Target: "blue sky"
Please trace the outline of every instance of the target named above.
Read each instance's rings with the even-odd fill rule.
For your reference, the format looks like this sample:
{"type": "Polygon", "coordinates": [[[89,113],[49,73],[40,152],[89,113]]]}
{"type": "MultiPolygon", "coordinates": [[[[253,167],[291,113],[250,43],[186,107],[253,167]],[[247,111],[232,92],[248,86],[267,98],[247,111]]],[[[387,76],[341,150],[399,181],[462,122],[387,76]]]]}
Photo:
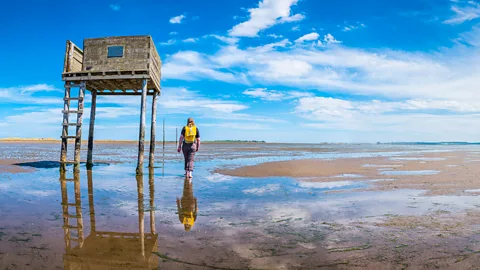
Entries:
{"type": "MultiPolygon", "coordinates": [[[[354,0],[330,1],[305,0],[181,1],[82,1],[82,6],[73,1],[38,1],[4,2],[0,11],[1,36],[0,51],[0,137],[38,137],[59,138],[61,131],[63,85],[61,74],[66,39],[81,46],[84,38],[125,35],[152,35],[162,61],[162,95],[159,99],[157,134],[161,134],[161,120],[165,118],[167,139],[174,140],[176,127],[181,128],[187,117],[192,116],[198,123],[203,140],[238,139],[277,142],[476,141],[480,141],[480,61],[480,3],[476,1],[448,0],[358,1],[354,0]]],[[[96,139],[138,139],[140,97],[100,97],[97,102],[96,139]]],[[[88,125],[88,110],[83,119],[88,125]]],[[[88,92],[86,108],[90,105],[88,92]]]]}

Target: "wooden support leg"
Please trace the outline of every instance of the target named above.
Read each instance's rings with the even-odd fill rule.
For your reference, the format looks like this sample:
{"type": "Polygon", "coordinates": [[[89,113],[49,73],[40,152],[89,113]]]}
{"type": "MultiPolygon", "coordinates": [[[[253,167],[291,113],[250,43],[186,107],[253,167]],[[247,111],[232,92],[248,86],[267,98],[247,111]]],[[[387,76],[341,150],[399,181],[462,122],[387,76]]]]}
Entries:
{"type": "Polygon", "coordinates": [[[152,107],[151,126],[151,131],[149,159],[149,167],[152,168],[154,167],[154,159],[155,145],[156,137],[155,139],[156,125],[156,120],[157,100],[157,92],[155,91],[152,97],[152,107]]]}
{"type": "MultiPolygon", "coordinates": [[[[67,138],[68,134],[68,128],[69,120],[68,113],[64,113],[63,117],[62,138],[61,150],[60,165],[60,171],[65,173],[66,169],[67,154],[68,140],[67,138]]],[[[70,86],[69,84],[65,84],[64,105],[64,111],[68,111],[70,106],[70,86]]]]}
{"type": "Polygon", "coordinates": [[[140,125],[139,137],[138,152],[138,161],[136,171],[137,176],[138,175],[143,175],[144,149],[145,127],[145,120],[146,116],[145,115],[146,107],[147,85],[147,79],[143,79],[142,92],[141,104],[140,125]]]}
{"type": "Polygon", "coordinates": [[[92,97],[90,115],[90,124],[89,129],[88,146],[87,163],[86,165],[88,169],[91,169],[93,165],[93,149],[94,129],[96,110],[96,103],[97,91],[93,89],[92,93],[92,97]]]}

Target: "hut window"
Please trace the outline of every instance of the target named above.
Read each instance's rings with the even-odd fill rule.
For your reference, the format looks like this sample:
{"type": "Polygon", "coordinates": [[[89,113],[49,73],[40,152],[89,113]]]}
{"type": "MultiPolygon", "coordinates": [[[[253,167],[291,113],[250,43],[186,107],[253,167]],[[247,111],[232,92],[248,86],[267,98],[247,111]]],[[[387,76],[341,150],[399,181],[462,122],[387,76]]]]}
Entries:
{"type": "Polygon", "coordinates": [[[119,58],[123,57],[124,46],[111,46],[109,47],[108,48],[108,53],[107,58],[119,58]]]}

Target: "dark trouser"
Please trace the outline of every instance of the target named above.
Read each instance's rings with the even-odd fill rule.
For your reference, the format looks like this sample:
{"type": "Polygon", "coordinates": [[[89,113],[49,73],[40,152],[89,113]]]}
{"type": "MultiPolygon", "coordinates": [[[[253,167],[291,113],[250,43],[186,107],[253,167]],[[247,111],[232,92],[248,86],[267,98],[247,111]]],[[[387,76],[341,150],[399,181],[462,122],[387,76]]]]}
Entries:
{"type": "Polygon", "coordinates": [[[182,146],[183,156],[184,154],[185,165],[184,167],[186,171],[193,171],[194,163],[194,158],[196,150],[196,143],[186,143],[184,142],[182,146]]]}

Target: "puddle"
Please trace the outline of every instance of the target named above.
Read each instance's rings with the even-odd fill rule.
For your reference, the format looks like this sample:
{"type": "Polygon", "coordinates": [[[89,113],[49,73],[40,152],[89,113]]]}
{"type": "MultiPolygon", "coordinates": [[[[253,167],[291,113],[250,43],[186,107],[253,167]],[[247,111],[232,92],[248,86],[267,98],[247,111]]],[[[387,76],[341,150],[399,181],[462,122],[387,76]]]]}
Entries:
{"type": "Polygon", "coordinates": [[[364,177],[363,175],[355,174],[342,174],[334,176],[334,178],[360,178],[364,177]]]}
{"type": "Polygon", "coordinates": [[[415,171],[380,171],[379,173],[383,175],[432,175],[437,174],[441,171],[431,170],[419,170],[415,171]]]}
{"type": "Polygon", "coordinates": [[[368,187],[367,186],[367,185],[361,182],[357,181],[337,181],[333,182],[301,182],[297,185],[301,186],[299,187],[316,189],[329,190],[333,190],[331,189],[338,190],[351,189],[368,187]]]}
{"type": "Polygon", "coordinates": [[[385,168],[389,169],[387,168],[403,167],[405,165],[397,164],[386,165],[372,164],[364,164],[363,167],[367,167],[380,168],[385,168]]]}
{"type": "Polygon", "coordinates": [[[419,157],[391,157],[388,159],[392,160],[396,160],[411,161],[439,161],[446,160],[446,158],[437,158],[419,157]]]}

